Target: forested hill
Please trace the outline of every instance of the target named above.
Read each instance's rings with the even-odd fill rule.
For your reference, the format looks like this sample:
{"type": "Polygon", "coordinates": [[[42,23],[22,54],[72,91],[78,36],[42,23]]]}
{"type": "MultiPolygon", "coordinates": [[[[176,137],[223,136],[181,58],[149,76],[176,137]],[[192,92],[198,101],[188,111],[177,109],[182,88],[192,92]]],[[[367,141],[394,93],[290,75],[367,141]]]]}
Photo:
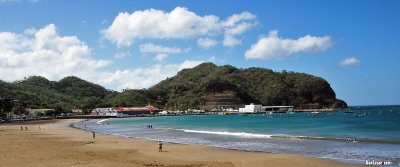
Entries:
{"type": "Polygon", "coordinates": [[[227,107],[238,103],[245,104],[254,103],[266,105],[292,105],[298,108],[344,108],[348,106],[344,101],[337,99],[335,93],[328,82],[321,78],[306,74],[286,71],[278,72],[263,68],[257,68],[239,69],[229,65],[221,66],[217,66],[211,63],[203,63],[194,68],[181,70],[176,76],[167,79],[150,88],[151,91],[158,92],[162,92],[164,99],[168,99],[165,104],[165,108],[173,108],[177,106],[180,108],[211,108],[228,103],[227,107]]]}
{"type": "Polygon", "coordinates": [[[107,90],[103,87],[72,76],[67,77],[59,81],[60,82],[50,81],[44,77],[36,76],[32,76],[27,79],[10,83],[0,81],[0,96],[13,100],[24,107],[37,108],[51,108],[68,111],[74,108],[93,108],[99,106],[105,106],[104,101],[108,100],[118,94],[118,92],[107,90]]]}
{"type": "Polygon", "coordinates": [[[148,89],[132,90],[126,90],[122,93],[105,89],[104,87],[83,80],[76,77],[67,77],[59,81],[50,81],[45,78],[38,76],[34,76],[24,80],[11,83],[0,81],[0,97],[5,97],[14,100],[23,107],[38,108],[53,108],[68,111],[73,108],[90,109],[98,107],[123,106],[144,106],[150,104],[163,109],[178,109],[182,110],[191,108],[206,109],[225,107],[235,107],[251,103],[267,105],[293,105],[299,108],[343,108],[347,107],[346,103],[341,100],[336,99],[335,93],[330,86],[328,82],[321,78],[302,73],[288,72],[274,72],[268,69],[258,68],[239,69],[229,65],[221,66],[217,66],[211,63],[202,63],[196,67],[182,70],[175,76],[164,80],[148,89]]]}

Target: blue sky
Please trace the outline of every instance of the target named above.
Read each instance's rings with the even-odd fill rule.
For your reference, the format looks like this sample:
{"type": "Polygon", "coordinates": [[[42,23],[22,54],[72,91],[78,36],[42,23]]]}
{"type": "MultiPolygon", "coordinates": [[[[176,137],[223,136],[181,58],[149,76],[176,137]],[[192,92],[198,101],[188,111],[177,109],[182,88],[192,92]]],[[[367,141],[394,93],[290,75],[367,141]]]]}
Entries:
{"type": "Polygon", "coordinates": [[[218,65],[228,64],[239,68],[258,67],[268,68],[277,71],[285,70],[306,73],[325,78],[330,83],[338,98],[345,100],[350,105],[371,105],[400,104],[400,81],[398,63],[400,59],[400,30],[400,1],[394,1],[238,1],[171,1],[167,0],[153,1],[81,1],[59,0],[55,1],[45,0],[0,0],[0,79],[9,82],[20,80],[27,76],[40,75],[52,80],[58,80],[70,75],[74,75],[114,90],[120,91],[125,88],[146,88],[168,77],[174,76],[180,69],[193,67],[202,62],[212,62],[218,65]]]}

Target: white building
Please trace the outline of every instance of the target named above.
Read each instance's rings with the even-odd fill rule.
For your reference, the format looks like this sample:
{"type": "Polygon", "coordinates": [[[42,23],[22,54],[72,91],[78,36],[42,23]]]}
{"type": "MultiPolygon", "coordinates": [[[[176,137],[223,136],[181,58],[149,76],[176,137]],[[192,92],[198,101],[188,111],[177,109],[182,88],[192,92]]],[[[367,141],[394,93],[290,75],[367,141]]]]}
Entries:
{"type": "Polygon", "coordinates": [[[123,115],[123,113],[120,113],[116,110],[112,108],[97,108],[91,111],[92,115],[96,115],[109,116],[113,116],[122,117],[123,115]]]}
{"type": "Polygon", "coordinates": [[[159,115],[168,115],[170,113],[167,111],[163,111],[159,112],[159,115]]]}
{"type": "Polygon", "coordinates": [[[263,109],[262,105],[255,105],[252,103],[249,105],[245,105],[245,108],[239,108],[239,113],[251,113],[264,111],[264,107],[263,109]]]}

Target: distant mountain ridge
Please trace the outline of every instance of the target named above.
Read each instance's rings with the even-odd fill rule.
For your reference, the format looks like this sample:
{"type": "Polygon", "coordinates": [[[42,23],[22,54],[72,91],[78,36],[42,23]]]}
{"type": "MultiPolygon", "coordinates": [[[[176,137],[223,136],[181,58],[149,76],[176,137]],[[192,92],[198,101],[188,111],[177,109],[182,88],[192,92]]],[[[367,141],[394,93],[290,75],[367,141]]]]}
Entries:
{"type": "Polygon", "coordinates": [[[0,81],[0,96],[19,101],[17,102],[24,107],[37,108],[56,108],[67,111],[73,108],[91,109],[96,107],[123,106],[144,106],[150,104],[160,108],[171,109],[178,109],[182,110],[192,108],[204,109],[236,107],[251,103],[267,105],[292,105],[298,108],[346,108],[347,104],[343,101],[336,98],[335,92],[331,88],[329,83],[322,78],[302,73],[290,72],[274,72],[271,70],[263,68],[257,68],[239,69],[229,65],[221,66],[217,66],[212,63],[203,63],[193,68],[181,70],[176,76],[166,79],[153,86],[148,89],[132,90],[127,90],[123,92],[119,92],[108,90],[101,86],[81,79],[73,76],[67,77],[57,82],[48,80],[44,77],[34,76],[24,80],[11,83],[0,81]]]}

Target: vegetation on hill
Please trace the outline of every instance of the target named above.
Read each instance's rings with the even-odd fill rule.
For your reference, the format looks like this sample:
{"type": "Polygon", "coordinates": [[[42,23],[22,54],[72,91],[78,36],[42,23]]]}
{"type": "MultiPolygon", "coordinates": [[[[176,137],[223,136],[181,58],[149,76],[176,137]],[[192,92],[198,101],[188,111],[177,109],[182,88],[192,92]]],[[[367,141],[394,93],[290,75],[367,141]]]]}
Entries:
{"type": "Polygon", "coordinates": [[[101,107],[108,106],[107,101],[118,94],[117,92],[107,90],[102,86],[85,81],[76,77],[66,77],[58,82],[50,81],[43,77],[37,76],[33,76],[24,80],[11,83],[0,81],[0,97],[4,97],[8,99],[12,99],[13,106],[20,106],[24,108],[53,108],[60,112],[70,111],[75,108],[90,109],[97,107],[101,107]]]}
{"type": "Polygon", "coordinates": [[[329,83],[322,78],[302,73],[290,72],[275,72],[271,70],[263,68],[257,68],[239,69],[229,65],[221,66],[217,66],[211,63],[202,63],[196,67],[182,70],[174,77],[168,78],[149,88],[150,89],[127,90],[121,93],[114,91],[108,90],[103,87],[72,76],[67,77],[59,81],[50,81],[43,77],[37,76],[33,76],[21,81],[10,83],[0,81],[0,97],[6,97],[14,107],[25,108],[51,108],[55,109],[59,112],[70,111],[74,108],[79,108],[88,110],[96,107],[125,106],[145,106],[150,104],[160,108],[171,109],[178,109],[182,110],[192,108],[209,109],[225,103],[230,105],[235,104],[238,106],[245,104],[254,103],[266,105],[292,105],[298,108],[343,108],[347,107],[345,102],[336,98],[335,92],[331,88],[329,83]]]}
{"type": "Polygon", "coordinates": [[[148,90],[162,92],[162,98],[168,99],[165,108],[175,108],[176,105],[180,109],[191,108],[208,107],[200,104],[206,103],[204,98],[228,91],[233,93],[240,98],[243,103],[247,104],[251,102],[266,105],[292,105],[298,108],[344,108],[348,106],[344,101],[337,99],[335,93],[328,82],[321,78],[302,73],[288,72],[274,72],[271,70],[263,68],[257,68],[239,69],[229,65],[221,66],[217,66],[211,63],[203,63],[191,69],[185,69],[179,72],[176,76],[167,79],[153,86],[148,90]]]}

